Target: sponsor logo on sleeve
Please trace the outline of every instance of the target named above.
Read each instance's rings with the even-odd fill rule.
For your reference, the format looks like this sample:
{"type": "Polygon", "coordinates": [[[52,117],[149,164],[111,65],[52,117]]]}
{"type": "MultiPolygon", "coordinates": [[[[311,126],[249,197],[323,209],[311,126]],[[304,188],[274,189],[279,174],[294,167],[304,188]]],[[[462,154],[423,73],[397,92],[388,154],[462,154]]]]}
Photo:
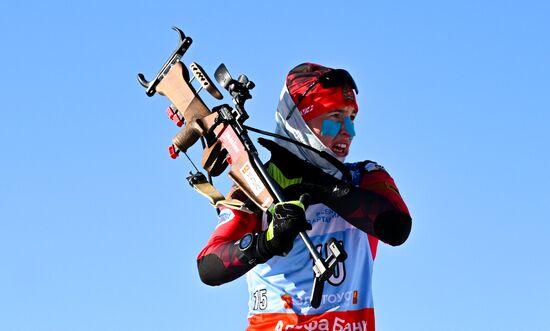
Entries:
{"type": "Polygon", "coordinates": [[[365,165],[365,170],[368,172],[379,170],[384,170],[384,167],[374,162],[370,162],[365,165]]]}

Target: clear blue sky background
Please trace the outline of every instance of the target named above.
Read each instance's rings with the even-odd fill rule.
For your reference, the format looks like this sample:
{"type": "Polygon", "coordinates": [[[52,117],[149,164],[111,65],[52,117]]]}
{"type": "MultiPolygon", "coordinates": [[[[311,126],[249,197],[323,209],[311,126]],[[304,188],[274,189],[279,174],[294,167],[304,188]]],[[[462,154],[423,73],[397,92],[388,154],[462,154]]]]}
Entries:
{"type": "MultiPolygon", "coordinates": [[[[191,167],[184,159],[170,160],[166,150],[177,129],[163,113],[168,103],[161,95],[148,99],[135,77],[139,71],[151,79],[177,44],[177,34],[169,28],[176,24],[195,40],[184,60],[199,62],[210,74],[223,61],[234,75],[245,73],[258,85],[248,106],[250,124],[271,131],[274,111],[286,72],[299,62],[310,61],[349,69],[359,86],[358,134],[348,160],[373,159],[386,166],[396,181],[415,219],[411,238],[401,247],[380,246],[373,278],[378,330],[550,330],[549,195],[550,53],[550,2],[546,1],[288,1],[266,2],[246,1],[87,1],[4,2],[0,7],[0,331],[240,330],[245,329],[247,292],[244,279],[216,288],[204,286],[197,276],[195,259],[216,224],[216,213],[184,180],[191,167]]],[[[224,175],[218,182],[223,189],[229,184],[224,175]]],[[[218,104],[205,95],[208,105],[218,104]]],[[[201,151],[194,149],[191,154],[197,158],[201,151]]]]}

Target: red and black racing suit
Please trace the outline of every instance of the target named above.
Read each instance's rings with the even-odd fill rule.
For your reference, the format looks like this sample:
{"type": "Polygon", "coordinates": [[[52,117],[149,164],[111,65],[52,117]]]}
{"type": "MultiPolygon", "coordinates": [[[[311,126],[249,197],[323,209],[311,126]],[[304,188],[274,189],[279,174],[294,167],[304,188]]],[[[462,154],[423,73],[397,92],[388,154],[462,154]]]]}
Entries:
{"type": "MultiPolygon", "coordinates": [[[[288,186],[281,185],[288,200],[298,199],[301,194],[306,192],[311,194],[315,204],[321,204],[335,212],[355,229],[369,238],[361,242],[367,243],[370,255],[374,259],[378,239],[393,246],[401,245],[408,237],[411,227],[411,218],[407,208],[399,193],[394,181],[384,168],[373,162],[367,161],[348,165],[353,176],[352,183],[346,183],[326,174],[319,169],[299,159],[283,148],[271,146],[272,157],[270,161],[286,178],[290,178],[294,184],[288,186]]],[[[220,222],[204,248],[200,253],[197,260],[200,277],[204,283],[211,285],[219,285],[233,280],[245,274],[254,267],[239,249],[236,243],[246,233],[257,233],[265,230],[266,222],[262,220],[262,213],[251,213],[224,207],[220,213],[220,222]]],[[[276,319],[270,320],[266,316],[277,316],[280,324],[280,316],[276,314],[264,314],[259,323],[254,317],[259,312],[251,311],[249,330],[266,330],[275,328],[276,319]]],[[[304,316],[298,311],[291,309],[295,326],[301,323],[311,323],[316,316],[320,322],[319,311],[310,316],[304,316]]],[[[374,329],[373,310],[369,307],[369,331],[374,329]]],[[[356,272],[363,277],[369,278],[370,271],[364,273],[356,272]]],[[[347,247],[346,251],[360,250],[360,247],[347,247]]],[[[370,279],[365,279],[365,284],[370,284],[370,279]]],[[[238,196],[241,192],[237,191],[233,194],[238,196]]],[[[284,294],[280,298],[288,300],[284,294]]],[[[284,306],[288,313],[288,305],[284,306]]],[[[295,245],[294,251],[298,249],[295,245]]]]}

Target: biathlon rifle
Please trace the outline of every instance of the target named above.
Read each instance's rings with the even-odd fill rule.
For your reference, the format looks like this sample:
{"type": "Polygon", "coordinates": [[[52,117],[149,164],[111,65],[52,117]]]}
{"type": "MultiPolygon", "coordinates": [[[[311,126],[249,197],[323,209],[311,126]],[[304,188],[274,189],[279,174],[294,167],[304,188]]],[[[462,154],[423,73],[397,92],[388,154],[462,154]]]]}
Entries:
{"type": "MultiPolygon", "coordinates": [[[[199,171],[187,178],[191,186],[210,199],[210,203],[215,206],[224,205],[242,207],[242,203],[234,200],[225,200],[224,196],[215,189],[211,182],[211,177],[219,176],[230,166],[228,175],[255,205],[265,212],[275,203],[286,201],[279,187],[270,176],[260,159],[257,151],[248,134],[247,127],[244,123],[249,117],[244,107],[245,101],[251,98],[250,91],[256,85],[244,75],[240,75],[237,80],[233,79],[224,64],[220,65],[215,72],[216,81],[232,96],[235,108],[225,104],[209,109],[198,95],[201,90],[206,90],[215,98],[221,100],[223,96],[199,64],[193,62],[189,65],[193,75],[192,79],[181,59],[192,43],[192,39],[176,26],[172,28],[179,33],[180,40],[178,46],[165,63],[153,80],[147,81],[142,73],[138,74],[138,81],[146,90],[146,94],[150,97],[157,93],[168,98],[172,104],[166,109],[169,116],[179,127],[186,125],[173,138],[169,151],[172,158],[176,158],[180,153],[184,153],[200,139],[203,147],[202,167],[208,172],[209,180],[199,171]],[[192,83],[196,79],[201,86],[196,90],[192,83]]],[[[332,274],[337,263],[344,260],[347,256],[341,244],[332,237],[327,243],[331,254],[324,260],[316,249],[306,232],[299,233],[313,260],[314,280],[310,305],[316,308],[320,306],[324,283],[332,274]]],[[[302,195],[300,200],[307,204],[308,195],[302,195]]]]}

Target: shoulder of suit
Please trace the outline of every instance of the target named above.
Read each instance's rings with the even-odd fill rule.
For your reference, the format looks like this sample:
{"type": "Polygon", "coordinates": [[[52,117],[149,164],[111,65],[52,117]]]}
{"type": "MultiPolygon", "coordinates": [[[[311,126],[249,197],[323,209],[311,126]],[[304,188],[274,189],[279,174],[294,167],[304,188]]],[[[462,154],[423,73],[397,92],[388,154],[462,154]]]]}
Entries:
{"type": "Polygon", "coordinates": [[[366,174],[375,172],[380,171],[386,172],[384,167],[380,165],[376,162],[369,160],[353,163],[347,163],[346,165],[350,172],[352,179],[352,185],[358,185],[362,179],[366,174]]]}
{"type": "Polygon", "coordinates": [[[378,171],[382,170],[385,171],[385,168],[381,165],[376,162],[368,160],[367,161],[363,161],[364,165],[363,164],[363,169],[365,172],[378,171]]]}
{"type": "Polygon", "coordinates": [[[368,160],[364,160],[364,161],[353,163],[347,164],[348,168],[353,172],[355,171],[366,172],[379,171],[384,170],[385,172],[385,168],[381,165],[374,161],[368,160]]]}

